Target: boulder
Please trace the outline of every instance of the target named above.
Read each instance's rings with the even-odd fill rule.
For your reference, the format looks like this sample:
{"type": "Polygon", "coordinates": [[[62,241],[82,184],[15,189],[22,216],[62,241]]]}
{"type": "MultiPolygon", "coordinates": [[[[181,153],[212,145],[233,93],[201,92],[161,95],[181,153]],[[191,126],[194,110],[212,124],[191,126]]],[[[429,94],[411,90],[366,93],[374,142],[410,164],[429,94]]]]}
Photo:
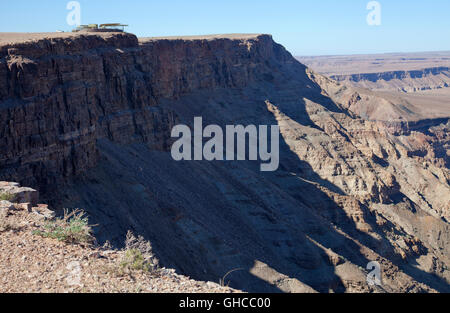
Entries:
{"type": "Polygon", "coordinates": [[[55,215],[54,211],[51,210],[47,207],[49,206],[44,204],[40,204],[36,207],[33,207],[32,210],[33,213],[44,219],[52,219],[56,216],[55,215]]]}
{"type": "Polygon", "coordinates": [[[8,200],[14,203],[29,203],[32,205],[36,205],[39,200],[39,192],[31,188],[24,187],[20,187],[19,183],[4,182],[0,182],[0,194],[8,194],[12,196],[12,198],[8,200]]]}
{"type": "Polygon", "coordinates": [[[1,200],[0,203],[0,216],[4,216],[7,215],[10,210],[14,210],[15,208],[13,204],[13,203],[10,202],[5,200],[1,200]]]}

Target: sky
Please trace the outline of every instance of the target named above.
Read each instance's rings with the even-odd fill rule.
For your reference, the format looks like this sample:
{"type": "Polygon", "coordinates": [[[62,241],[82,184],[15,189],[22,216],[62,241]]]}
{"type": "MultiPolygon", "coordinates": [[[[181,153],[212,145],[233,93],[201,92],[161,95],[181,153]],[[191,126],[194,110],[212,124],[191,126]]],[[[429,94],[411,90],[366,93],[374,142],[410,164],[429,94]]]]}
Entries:
{"type": "MultiPolygon", "coordinates": [[[[265,33],[272,34],[275,40],[286,47],[293,55],[325,55],[432,51],[450,50],[450,0],[379,0],[381,16],[381,25],[368,25],[367,15],[376,11],[366,9],[370,0],[280,0],[276,1],[258,0],[118,0],[80,0],[81,24],[119,22],[131,25],[126,30],[141,37],[232,33],[265,33]]],[[[67,16],[71,11],[67,9],[68,0],[16,0],[3,1],[0,12],[0,32],[50,32],[58,30],[70,31],[74,27],[67,24],[67,16]]]]}

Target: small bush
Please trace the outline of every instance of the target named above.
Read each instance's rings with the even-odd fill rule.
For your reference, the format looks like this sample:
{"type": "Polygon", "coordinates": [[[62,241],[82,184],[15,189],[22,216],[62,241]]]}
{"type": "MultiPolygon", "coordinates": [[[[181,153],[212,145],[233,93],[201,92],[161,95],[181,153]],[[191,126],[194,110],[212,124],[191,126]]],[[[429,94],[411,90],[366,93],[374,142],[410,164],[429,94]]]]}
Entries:
{"type": "Polygon", "coordinates": [[[131,249],[125,251],[119,265],[120,269],[121,272],[124,273],[130,270],[138,270],[145,271],[147,272],[151,270],[151,266],[145,261],[144,257],[140,251],[136,249],[131,249]]]}
{"type": "Polygon", "coordinates": [[[43,225],[44,230],[37,230],[32,233],[45,238],[51,238],[66,242],[75,244],[86,243],[91,243],[95,240],[92,234],[92,225],[89,225],[87,216],[85,218],[85,212],[77,209],[70,213],[65,209],[63,218],[56,218],[55,220],[47,222],[43,225]]]}
{"type": "Polygon", "coordinates": [[[136,238],[133,233],[129,231],[126,238],[125,244],[125,248],[122,256],[119,262],[118,269],[120,275],[131,273],[131,271],[138,271],[153,272],[157,271],[159,265],[159,261],[153,253],[151,243],[147,241],[141,236],[136,238]]]}
{"type": "Polygon", "coordinates": [[[6,192],[4,193],[0,193],[0,201],[12,201],[14,199],[14,195],[6,192]]]}

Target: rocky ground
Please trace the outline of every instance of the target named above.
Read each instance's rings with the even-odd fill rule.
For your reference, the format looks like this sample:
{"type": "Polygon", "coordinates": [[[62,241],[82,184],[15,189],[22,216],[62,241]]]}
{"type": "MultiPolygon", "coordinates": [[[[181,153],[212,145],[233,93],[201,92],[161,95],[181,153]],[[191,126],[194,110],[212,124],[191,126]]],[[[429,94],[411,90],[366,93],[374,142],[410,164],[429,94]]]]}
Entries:
{"type": "MultiPolygon", "coordinates": [[[[0,204],[0,293],[118,293],[229,293],[238,291],[227,287],[223,287],[216,283],[195,281],[185,276],[176,274],[174,270],[161,268],[149,271],[136,269],[122,272],[121,262],[126,251],[113,250],[107,247],[101,247],[86,243],[76,244],[70,244],[56,239],[44,238],[36,233],[44,228],[45,224],[52,220],[50,211],[44,205],[32,207],[31,203],[13,203],[3,200],[0,204]]],[[[28,188],[23,188],[18,192],[32,198],[36,192],[28,188]]],[[[4,191],[7,185],[3,182],[0,190],[4,191]]]]}

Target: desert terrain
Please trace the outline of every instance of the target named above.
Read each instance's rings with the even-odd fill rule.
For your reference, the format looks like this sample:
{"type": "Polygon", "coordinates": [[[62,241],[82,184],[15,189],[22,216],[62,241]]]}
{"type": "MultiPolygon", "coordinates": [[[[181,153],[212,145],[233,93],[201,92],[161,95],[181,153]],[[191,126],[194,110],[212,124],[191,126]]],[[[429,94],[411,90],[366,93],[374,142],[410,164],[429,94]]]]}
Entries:
{"type": "MultiPolygon", "coordinates": [[[[364,55],[332,56],[300,57],[296,58],[316,71],[352,88],[366,90],[371,90],[390,102],[390,105],[395,106],[399,114],[394,114],[396,118],[414,121],[424,119],[432,119],[449,117],[450,113],[450,52],[445,51],[441,52],[405,53],[364,55]]],[[[376,106],[381,105],[379,101],[368,106],[376,106]]],[[[373,119],[385,118],[379,114],[373,119]]],[[[382,111],[389,111],[388,108],[382,111]]]]}
{"type": "Polygon", "coordinates": [[[420,70],[425,68],[442,67],[450,67],[450,51],[443,51],[441,52],[402,53],[373,54],[363,55],[310,56],[298,56],[297,59],[314,70],[327,76],[346,75],[368,73],[375,73],[401,71],[405,71],[420,70]]]}

